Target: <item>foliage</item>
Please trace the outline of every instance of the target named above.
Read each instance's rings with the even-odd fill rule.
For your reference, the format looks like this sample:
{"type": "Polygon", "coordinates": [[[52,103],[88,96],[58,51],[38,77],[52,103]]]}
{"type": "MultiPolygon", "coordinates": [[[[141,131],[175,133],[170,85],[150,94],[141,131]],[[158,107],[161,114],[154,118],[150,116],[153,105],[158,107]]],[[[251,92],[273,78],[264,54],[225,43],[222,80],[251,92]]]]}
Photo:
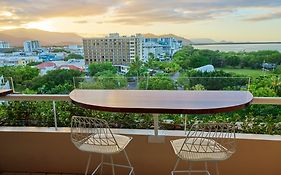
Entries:
{"type": "Polygon", "coordinates": [[[138,77],[146,74],[144,73],[147,73],[147,70],[145,66],[143,61],[142,61],[138,55],[137,55],[133,61],[129,66],[129,72],[127,74],[128,77],[132,77],[134,76],[138,77]]]}
{"type": "Polygon", "coordinates": [[[277,65],[281,65],[281,53],[277,51],[270,51],[264,50],[266,51],[244,52],[223,52],[207,50],[194,49],[192,46],[187,46],[174,54],[173,59],[174,63],[175,62],[182,67],[180,68],[187,70],[187,69],[199,67],[207,64],[211,64],[217,67],[223,67],[242,68],[249,67],[247,68],[258,69],[262,68],[262,63],[264,62],[269,63],[273,63],[277,65]]]}
{"type": "Polygon", "coordinates": [[[258,78],[254,79],[249,88],[253,95],[257,97],[272,97],[281,96],[281,76],[261,76],[258,78]]]}
{"type": "MultiPolygon", "coordinates": [[[[52,108],[53,104],[50,102],[7,102],[7,103],[0,105],[0,126],[37,126],[54,127],[54,118],[52,108]]],[[[57,121],[58,127],[69,127],[70,125],[71,117],[75,115],[81,116],[98,117],[107,120],[112,128],[149,128],[152,126],[153,120],[152,116],[149,114],[141,114],[115,113],[95,111],[81,108],[69,102],[56,102],[57,121]]]]}
{"type": "Polygon", "coordinates": [[[164,74],[157,74],[157,75],[153,77],[149,77],[148,79],[144,79],[140,81],[139,88],[139,89],[156,90],[174,90],[176,89],[176,85],[174,81],[171,78],[164,74]]]}
{"type": "Polygon", "coordinates": [[[62,52],[69,53],[71,52],[64,49],[55,49],[53,50],[52,51],[52,52],[57,53],[62,52]]]}
{"type": "Polygon", "coordinates": [[[13,79],[14,84],[16,92],[17,91],[21,91],[28,87],[26,84],[34,78],[38,76],[39,75],[39,71],[37,68],[33,68],[29,66],[22,66],[17,67],[0,67],[0,75],[2,75],[5,77],[12,77],[13,79]]]}
{"type": "Polygon", "coordinates": [[[123,89],[127,88],[128,84],[127,85],[127,80],[125,77],[115,74],[114,74],[110,71],[105,71],[95,74],[98,75],[91,80],[93,81],[87,82],[88,81],[83,82],[80,84],[80,88],[85,89],[123,89]]]}
{"type": "Polygon", "coordinates": [[[281,72],[281,65],[278,65],[275,70],[274,73],[279,74],[280,76],[281,72]]]}
{"type": "Polygon", "coordinates": [[[90,64],[88,70],[89,68],[89,72],[91,76],[95,76],[98,73],[105,71],[110,71],[115,74],[116,72],[117,74],[117,69],[112,65],[113,64],[109,62],[106,62],[102,63],[94,63],[90,64]]]}
{"type": "Polygon", "coordinates": [[[81,76],[81,72],[80,71],[72,70],[66,70],[62,69],[64,70],[58,70],[50,71],[45,75],[36,77],[28,84],[31,89],[37,91],[42,94],[47,94],[60,93],[64,92],[65,93],[69,93],[73,88],[73,78],[75,77],[79,77],[81,76]]]}
{"type": "Polygon", "coordinates": [[[81,55],[73,53],[70,54],[64,58],[64,61],[67,61],[71,59],[83,59],[85,58],[81,55]]]}
{"type": "Polygon", "coordinates": [[[159,69],[165,72],[166,73],[172,74],[175,73],[180,70],[180,67],[177,63],[173,62],[160,62],[159,65],[159,69]]]}
{"type": "Polygon", "coordinates": [[[41,64],[43,62],[31,62],[26,65],[28,66],[35,66],[41,64]]]}
{"type": "Polygon", "coordinates": [[[235,75],[221,71],[207,72],[203,72],[192,70],[191,71],[187,71],[182,73],[181,74],[177,81],[179,85],[183,87],[185,89],[193,89],[194,87],[195,86],[200,84],[202,86],[207,90],[222,90],[226,89],[239,90],[244,87],[244,88],[247,86],[249,79],[244,77],[235,75]]]}

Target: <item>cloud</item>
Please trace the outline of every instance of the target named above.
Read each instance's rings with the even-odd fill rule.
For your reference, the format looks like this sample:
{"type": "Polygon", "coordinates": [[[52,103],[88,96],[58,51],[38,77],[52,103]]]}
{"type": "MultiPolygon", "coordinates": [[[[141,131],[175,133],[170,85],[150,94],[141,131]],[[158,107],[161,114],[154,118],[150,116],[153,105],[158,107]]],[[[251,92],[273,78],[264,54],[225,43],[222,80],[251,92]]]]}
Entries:
{"type": "MultiPolygon", "coordinates": [[[[89,16],[94,17],[104,15],[110,12],[111,16],[108,18],[104,19],[103,23],[117,23],[131,25],[143,25],[161,22],[176,23],[186,23],[205,20],[211,20],[233,14],[236,10],[251,8],[251,9],[260,8],[281,8],[281,0],[220,0],[78,0],[69,0],[65,1],[51,0],[9,0],[5,1],[0,1],[0,25],[12,25],[19,26],[31,22],[38,21],[49,18],[64,17],[69,17],[82,18],[73,22],[82,24],[89,22],[83,19],[89,16]],[[1,16],[1,12],[9,12],[13,16],[1,16]]],[[[280,17],[279,13],[275,14],[270,13],[260,16],[240,17],[250,21],[258,21],[262,20],[275,19],[280,17]]]]}
{"type": "MultiPolygon", "coordinates": [[[[5,17],[5,21],[15,24],[20,25],[24,23],[42,20],[47,18],[64,17],[76,17],[76,18],[80,17],[101,15],[107,12],[113,5],[118,5],[119,1],[117,0],[109,0],[105,1],[95,0],[79,0],[81,1],[73,0],[62,1],[54,0],[11,0],[7,1],[0,1],[0,18],[1,16],[1,12],[5,11],[10,13],[13,15],[10,17],[5,17]]],[[[83,20],[78,20],[81,21],[83,20]]]]}
{"type": "Polygon", "coordinates": [[[265,0],[247,0],[249,1],[241,0],[230,1],[228,0],[170,0],[164,0],[152,1],[150,0],[132,1],[129,0],[121,6],[115,10],[115,18],[107,22],[121,23],[126,24],[136,25],[143,24],[148,24],[160,22],[177,23],[186,23],[205,20],[210,20],[225,16],[231,14],[235,13],[238,9],[245,8],[272,8],[281,7],[281,1],[271,0],[263,1],[265,0]]]}
{"type": "Polygon", "coordinates": [[[253,22],[262,21],[276,19],[281,19],[281,11],[277,12],[275,12],[268,14],[264,14],[253,17],[251,17],[244,20],[248,21],[255,21],[253,22]]]}
{"type": "Polygon", "coordinates": [[[84,24],[89,22],[86,20],[79,20],[77,21],[72,21],[75,22],[73,23],[84,24]]]}

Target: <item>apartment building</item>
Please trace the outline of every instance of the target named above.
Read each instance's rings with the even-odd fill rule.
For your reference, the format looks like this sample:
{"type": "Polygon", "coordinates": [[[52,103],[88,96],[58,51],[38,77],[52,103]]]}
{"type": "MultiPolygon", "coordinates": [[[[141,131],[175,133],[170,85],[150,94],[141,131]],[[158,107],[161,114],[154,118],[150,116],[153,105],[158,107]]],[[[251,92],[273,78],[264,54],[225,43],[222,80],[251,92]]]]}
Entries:
{"type": "Polygon", "coordinates": [[[10,47],[9,43],[4,41],[0,41],[0,49],[10,48],[10,47]]]}
{"type": "Polygon", "coordinates": [[[23,45],[24,45],[24,52],[33,52],[38,49],[40,48],[40,44],[39,41],[35,40],[30,40],[32,41],[25,41],[23,45]]]}
{"type": "Polygon", "coordinates": [[[164,60],[168,58],[172,58],[173,54],[182,48],[182,41],[177,39],[173,37],[160,37],[158,38],[145,38],[144,40],[143,51],[143,56],[144,60],[148,60],[150,52],[151,53],[154,55],[155,59],[156,58],[160,60],[164,60]]]}
{"type": "Polygon", "coordinates": [[[97,63],[104,62],[112,62],[113,65],[128,65],[134,60],[136,56],[139,56],[141,60],[142,58],[143,60],[143,41],[144,39],[142,35],[138,34],[130,36],[121,36],[120,37],[118,33],[112,33],[108,35],[109,36],[98,38],[84,38],[83,40],[83,44],[85,61],[86,65],[97,62],[97,63]]]}

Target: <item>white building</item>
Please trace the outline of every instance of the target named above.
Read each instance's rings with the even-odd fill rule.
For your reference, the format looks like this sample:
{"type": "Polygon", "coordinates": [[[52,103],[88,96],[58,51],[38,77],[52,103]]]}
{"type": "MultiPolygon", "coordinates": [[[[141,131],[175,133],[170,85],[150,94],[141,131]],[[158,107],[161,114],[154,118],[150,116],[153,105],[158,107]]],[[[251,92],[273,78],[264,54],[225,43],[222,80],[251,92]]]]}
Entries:
{"type": "Polygon", "coordinates": [[[0,67],[7,66],[24,66],[28,64],[28,63],[41,61],[38,56],[1,56],[0,59],[0,67]]]}
{"type": "Polygon", "coordinates": [[[4,41],[0,41],[0,49],[6,48],[10,48],[10,47],[9,43],[4,41]]]}
{"type": "Polygon", "coordinates": [[[149,53],[151,53],[155,56],[154,57],[160,60],[163,60],[169,58],[173,58],[171,57],[175,54],[174,53],[181,49],[182,45],[182,41],[175,39],[177,38],[171,37],[164,37],[162,38],[146,38],[144,39],[143,50],[143,56],[144,60],[147,60],[149,57],[149,53]]]}
{"type": "Polygon", "coordinates": [[[65,47],[65,49],[70,51],[71,53],[78,54],[82,56],[84,56],[84,54],[83,47],[80,45],[70,45],[67,47],[65,47]]]}
{"type": "Polygon", "coordinates": [[[33,52],[40,48],[40,44],[39,41],[35,40],[31,40],[29,41],[25,41],[24,44],[24,51],[27,52],[33,52]]]}
{"type": "Polygon", "coordinates": [[[147,61],[149,58],[149,54],[152,53],[155,59],[156,58],[161,59],[162,56],[164,52],[163,46],[157,43],[151,42],[145,42],[143,45],[143,57],[144,61],[147,61]]]}
{"type": "Polygon", "coordinates": [[[212,65],[204,65],[206,66],[199,67],[194,69],[194,70],[202,72],[214,72],[215,70],[214,66],[212,65]]]}

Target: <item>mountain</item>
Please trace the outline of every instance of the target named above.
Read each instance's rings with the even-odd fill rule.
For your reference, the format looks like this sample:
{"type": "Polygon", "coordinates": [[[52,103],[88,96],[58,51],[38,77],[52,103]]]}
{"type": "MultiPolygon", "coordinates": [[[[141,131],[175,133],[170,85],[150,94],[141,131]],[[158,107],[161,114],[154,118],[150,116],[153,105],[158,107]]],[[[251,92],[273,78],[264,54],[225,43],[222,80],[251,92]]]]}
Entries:
{"type": "Polygon", "coordinates": [[[192,43],[196,44],[211,43],[216,43],[216,41],[208,38],[193,38],[195,39],[190,39],[192,43]]]}
{"type": "Polygon", "coordinates": [[[192,43],[190,40],[183,37],[172,34],[170,34],[156,35],[151,33],[147,33],[142,35],[147,38],[154,38],[169,37],[173,37],[177,39],[177,40],[181,40],[183,44],[184,45],[188,45],[192,43]]]}
{"type": "Polygon", "coordinates": [[[73,33],[69,33],[51,32],[35,29],[28,29],[18,28],[20,29],[16,29],[0,31],[0,42],[1,40],[9,42],[12,46],[23,46],[23,42],[27,40],[39,40],[41,45],[44,46],[59,45],[78,44],[82,44],[82,37],[78,35],[73,33]]]}

